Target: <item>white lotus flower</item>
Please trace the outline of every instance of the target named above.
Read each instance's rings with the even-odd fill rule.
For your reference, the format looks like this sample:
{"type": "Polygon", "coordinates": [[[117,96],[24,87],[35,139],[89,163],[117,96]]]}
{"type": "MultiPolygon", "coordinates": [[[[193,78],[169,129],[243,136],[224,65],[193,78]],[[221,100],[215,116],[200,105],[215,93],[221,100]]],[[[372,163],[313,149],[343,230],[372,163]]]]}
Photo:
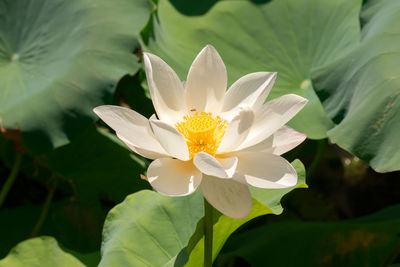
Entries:
{"type": "Polygon", "coordinates": [[[263,104],[276,78],[276,73],[268,72],[251,73],[239,79],[226,91],[227,83],[227,74],[225,66],[217,51],[208,44],[194,60],[189,71],[186,84],[181,82],[175,72],[160,58],[150,53],[144,53],[144,60],[148,84],[153,104],[157,114],[148,119],[128,108],[108,105],[96,107],[93,111],[114,130],[119,138],[135,152],[149,159],[154,159],[147,171],[148,180],[156,191],[169,196],[183,196],[191,194],[199,187],[207,201],[224,214],[233,218],[245,218],[252,208],[252,200],[248,185],[263,188],[283,188],[295,186],[297,182],[297,173],[289,162],[280,155],[300,144],[306,136],[284,125],[308,103],[305,98],[292,94],[285,95],[263,104]]]}

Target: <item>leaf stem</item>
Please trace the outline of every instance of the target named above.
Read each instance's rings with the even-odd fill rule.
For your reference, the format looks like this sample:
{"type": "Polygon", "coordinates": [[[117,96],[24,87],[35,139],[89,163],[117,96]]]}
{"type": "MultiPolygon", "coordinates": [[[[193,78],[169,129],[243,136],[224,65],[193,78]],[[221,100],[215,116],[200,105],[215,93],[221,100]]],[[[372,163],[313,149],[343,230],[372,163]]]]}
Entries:
{"type": "Polygon", "coordinates": [[[7,196],[7,195],[15,181],[17,176],[19,172],[20,167],[22,158],[22,154],[18,154],[17,152],[16,156],[12,169],[6,181],[1,190],[0,195],[0,207],[2,206],[7,196]]]}
{"type": "Polygon", "coordinates": [[[33,237],[37,236],[47,216],[48,211],[53,199],[55,191],[57,187],[57,183],[58,181],[57,177],[53,174],[51,184],[48,190],[48,193],[44,204],[41,211],[39,218],[34,227],[32,231],[30,236],[33,237]]]}
{"type": "Polygon", "coordinates": [[[212,265],[212,255],[213,247],[212,249],[213,241],[213,208],[204,197],[204,209],[205,213],[204,220],[204,233],[205,237],[204,242],[204,267],[211,267],[212,265]]]}
{"type": "Polygon", "coordinates": [[[307,171],[306,176],[308,182],[312,180],[313,176],[320,166],[320,164],[322,161],[324,157],[328,143],[328,139],[317,140],[317,149],[316,154],[310,166],[307,171]]]}

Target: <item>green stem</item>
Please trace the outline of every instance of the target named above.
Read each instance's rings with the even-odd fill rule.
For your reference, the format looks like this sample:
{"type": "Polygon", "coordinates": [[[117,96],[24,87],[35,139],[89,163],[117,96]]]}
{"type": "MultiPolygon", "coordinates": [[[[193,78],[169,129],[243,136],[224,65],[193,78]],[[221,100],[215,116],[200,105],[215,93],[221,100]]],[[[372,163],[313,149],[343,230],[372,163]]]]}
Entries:
{"type": "Polygon", "coordinates": [[[6,181],[1,190],[0,195],[0,207],[2,206],[7,195],[15,181],[19,171],[21,163],[22,158],[22,154],[17,154],[11,171],[6,181]]]}
{"type": "Polygon", "coordinates": [[[52,184],[49,188],[47,196],[44,204],[41,211],[39,218],[34,227],[32,231],[30,236],[33,237],[37,236],[47,216],[48,211],[52,202],[56,188],[57,188],[57,177],[53,176],[52,183],[52,184]]]}
{"type": "Polygon", "coordinates": [[[204,221],[204,232],[205,236],[204,243],[204,267],[211,267],[212,265],[212,259],[213,231],[213,208],[208,202],[205,198],[204,201],[204,208],[205,212],[204,221]]]}
{"type": "Polygon", "coordinates": [[[320,166],[320,164],[322,161],[324,157],[327,145],[328,145],[328,141],[327,139],[317,140],[317,149],[316,154],[313,160],[313,161],[308,169],[306,174],[307,180],[308,182],[312,180],[313,176],[320,166]]]}

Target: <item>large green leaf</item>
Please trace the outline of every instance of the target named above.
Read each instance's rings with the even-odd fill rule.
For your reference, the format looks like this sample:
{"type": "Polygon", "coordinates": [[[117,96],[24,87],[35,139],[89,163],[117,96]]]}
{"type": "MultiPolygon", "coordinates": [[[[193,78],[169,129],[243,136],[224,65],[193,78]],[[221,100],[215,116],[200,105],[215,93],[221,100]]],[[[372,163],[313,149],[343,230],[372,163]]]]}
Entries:
{"type": "Polygon", "coordinates": [[[117,81],[128,72],[136,72],[139,66],[132,52],[138,45],[137,35],[148,19],[150,11],[150,2],[145,0],[122,0],[110,1],[72,0],[68,1],[56,0],[0,0],[0,116],[3,126],[7,128],[20,128],[23,132],[23,141],[31,150],[42,152],[65,144],[96,119],[92,111],[93,107],[110,101],[117,81]]]}
{"type": "Polygon", "coordinates": [[[163,196],[153,191],[146,190],[128,196],[126,200],[111,210],[106,219],[103,232],[102,258],[99,266],[173,266],[175,262],[180,262],[184,263],[187,259],[187,254],[185,248],[191,236],[195,230],[197,222],[203,215],[203,199],[199,191],[187,197],[171,197],[163,196]]]}
{"type": "Polygon", "coordinates": [[[57,243],[55,239],[51,237],[39,237],[22,242],[10,251],[6,258],[0,260],[0,267],[71,267],[71,266],[78,267],[84,267],[85,265],[71,255],[61,250],[57,243]]]}
{"type": "MultiPolygon", "coordinates": [[[[289,124],[296,129],[307,134],[309,138],[318,139],[326,137],[326,131],[332,127],[332,123],[325,113],[320,102],[313,89],[310,80],[310,69],[330,62],[350,50],[358,42],[360,34],[359,23],[359,11],[361,4],[361,0],[284,0],[266,1],[262,4],[256,4],[251,1],[218,1],[206,14],[195,16],[187,16],[178,12],[171,3],[165,0],[159,0],[158,17],[153,20],[153,34],[147,34],[143,41],[145,49],[161,57],[176,70],[181,79],[185,80],[190,65],[196,54],[207,44],[212,44],[218,50],[227,66],[230,83],[247,73],[261,71],[278,71],[278,77],[275,86],[272,90],[269,98],[272,99],[284,94],[293,93],[304,96],[310,100],[306,106],[289,124]]],[[[190,9],[191,1],[185,3],[180,2],[180,10],[190,9]]]]}
{"type": "MultiPolygon", "coordinates": [[[[204,216],[202,195],[199,191],[187,197],[167,197],[151,191],[142,191],[131,195],[123,202],[109,212],[103,230],[102,258],[100,266],[121,266],[125,265],[140,266],[182,266],[186,263],[190,266],[201,266],[203,259],[203,223],[200,219],[204,216]]],[[[241,221],[227,217],[215,211],[214,216],[214,249],[213,253],[215,258],[222,246],[233,231],[246,222],[258,216],[270,213],[280,213],[283,209],[278,205],[280,197],[298,186],[283,190],[263,190],[264,194],[257,192],[259,200],[253,199],[253,206],[250,215],[241,221]]],[[[305,187],[305,174],[304,167],[299,160],[292,163],[299,174],[298,187],[305,187]]]]}
{"type": "Polygon", "coordinates": [[[364,25],[360,44],[350,53],[333,63],[316,71],[313,80],[314,84],[328,114],[337,125],[328,132],[328,136],[341,147],[351,152],[363,160],[368,161],[375,170],[382,172],[400,170],[400,150],[399,145],[400,119],[400,19],[400,1],[394,0],[380,1],[370,0],[364,8],[362,14],[364,25]]]}
{"type": "Polygon", "coordinates": [[[372,215],[362,218],[337,222],[315,222],[289,221],[267,224],[232,236],[217,261],[217,266],[224,266],[233,257],[240,257],[246,260],[252,266],[344,266],[386,266],[385,262],[395,250],[399,243],[400,215],[400,206],[398,205],[372,215]]]}

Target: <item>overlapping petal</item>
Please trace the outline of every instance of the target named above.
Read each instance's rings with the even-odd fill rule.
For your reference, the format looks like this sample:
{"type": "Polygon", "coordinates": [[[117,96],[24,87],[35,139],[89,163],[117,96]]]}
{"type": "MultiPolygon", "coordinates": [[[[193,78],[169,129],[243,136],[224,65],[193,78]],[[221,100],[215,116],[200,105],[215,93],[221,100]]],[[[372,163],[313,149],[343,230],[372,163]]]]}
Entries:
{"type": "Polygon", "coordinates": [[[297,182],[297,174],[294,168],[287,160],[280,156],[264,152],[242,152],[237,154],[239,161],[237,168],[237,173],[243,176],[247,183],[250,185],[261,188],[285,188],[295,186],[297,182]]]}
{"type": "Polygon", "coordinates": [[[256,112],[254,122],[248,135],[246,139],[243,143],[238,149],[243,149],[254,145],[259,143],[264,140],[270,136],[284,125],[298,113],[306,104],[308,100],[300,96],[293,94],[287,94],[289,95],[284,95],[266,103],[256,112]]]}
{"type": "Polygon", "coordinates": [[[298,132],[291,128],[287,126],[283,126],[274,133],[274,134],[263,141],[253,146],[245,148],[241,151],[256,152],[266,152],[271,153],[276,155],[280,155],[285,153],[294,148],[300,144],[306,139],[306,135],[302,133],[298,132]]]}
{"type": "Polygon", "coordinates": [[[230,122],[228,126],[218,149],[218,152],[221,153],[232,151],[241,145],[248,135],[253,123],[254,119],[254,113],[250,107],[245,105],[241,105],[238,111],[239,112],[230,122]]]}
{"type": "Polygon", "coordinates": [[[165,122],[160,120],[154,119],[150,119],[150,123],[155,136],[165,150],[170,155],[181,160],[185,161],[189,160],[189,151],[185,139],[182,134],[178,132],[176,128],[165,122]]]}
{"type": "Polygon", "coordinates": [[[202,179],[202,175],[195,167],[191,162],[187,161],[181,161],[176,159],[166,158],[161,158],[153,161],[150,165],[147,172],[147,177],[149,182],[155,190],[165,195],[174,196],[183,196],[188,195],[194,192],[200,184],[202,179]]]}
{"type": "Polygon", "coordinates": [[[154,136],[153,132],[151,130],[148,119],[136,112],[130,109],[122,107],[109,105],[95,107],[94,112],[116,132],[119,138],[127,144],[131,149],[148,158],[155,158],[167,156],[168,154],[154,136]]]}
{"type": "Polygon", "coordinates": [[[237,157],[221,158],[217,159],[207,153],[203,152],[198,152],[195,156],[193,160],[193,164],[204,174],[221,178],[230,178],[234,175],[237,165],[238,161],[237,157]]]}
{"type": "Polygon", "coordinates": [[[181,119],[186,114],[186,105],[184,96],[185,94],[185,90],[182,83],[173,69],[160,58],[150,53],[144,53],[143,57],[148,85],[154,107],[160,119],[173,125],[175,123],[181,119]]]}
{"type": "Polygon", "coordinates": [[[277,74],[276,72],[258,72],[254,73],[251,73],[244,76],[239,79],[230,87],[226,93],[222,110],[222,116],[228,120],[234,116],[238,111],[239,107],[244,104],[247,105],[256,111],[261,107],[268,95],[275,81],[277,74]]]}
{"type": "Polygon", "coordinates": [[[187,109],[188,111],[207,112],[211,112],[215,114],[218,114],[222,108],[227,84],[227,75],[226,68],[218,52],[211,45],[207,45],[198,55],[193,62],[188,73],[186,84],[186,93],[187,109]]]}
{"type": "Polygon", "coordinates": [[[249,213],[251,209],[252,205],[252,198],[249,190],[247,185],[239,182],[233,179],[219,179],[211,176],[203,175],[202,184],[201,182],[200,188],[204,196],[211,205],[219,211],[224,214],[230,217],[240,219],[245,218],[249,213]]]}
{"type": "Polygon", "coordinates": [[[165,150],[163,154],[136,146],[122,136],[117,133],[118,138],[124,142],[132,151],[146,158],[151,159],[155,159],[169,156],[167,152],[165,150]]]}

